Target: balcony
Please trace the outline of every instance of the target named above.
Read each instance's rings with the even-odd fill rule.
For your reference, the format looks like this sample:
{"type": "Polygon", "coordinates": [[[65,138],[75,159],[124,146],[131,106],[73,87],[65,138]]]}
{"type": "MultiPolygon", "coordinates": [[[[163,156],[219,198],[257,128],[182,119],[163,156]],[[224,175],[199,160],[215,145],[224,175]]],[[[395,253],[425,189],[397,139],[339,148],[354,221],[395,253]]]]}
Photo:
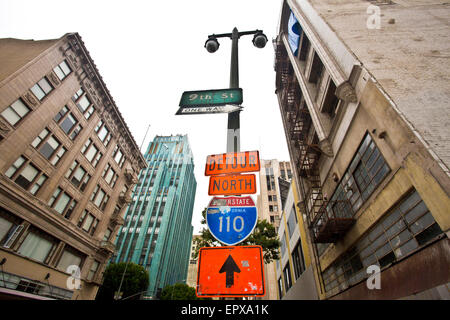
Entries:
{"type": "Polygon", "coordinates": [[[118,197],[119,203],[120,205],[124,205],[129,203],[133,200],[132,199],[130,192],[121,192],[119,195],[119,199],[118,197]]]}
{"type": "Polygon", "coordinates": [[[110,222],[115,225],[123,225],[125,221],[123,217],[121,215],[121,210],[115,210],[111,216],[111,218],[110,222]]]}
{"type": "Polygon", "coordinates": [[[115,249],[115,245],[112,242],[108,241],[101,241],[100,244],[100,250],[103,251],[110,253],[114,253],[115,249]]]}
{"type": "Polygon", "coordinates": [[[137,175],[134,172],[131,168],[126,168],[124,173],[126,181],[128,185],[136,184],[138,181],[137,175]]]}
{"type": "Polygon", "coordinates": [[[332,201],[324,202],[316,214],[312,219],[310,223],[310,228],[312,231],[313,242],[318,243],[335,243],[346,233],[355,222],[350,204],[348,200],[338,200],[332,201]]]}

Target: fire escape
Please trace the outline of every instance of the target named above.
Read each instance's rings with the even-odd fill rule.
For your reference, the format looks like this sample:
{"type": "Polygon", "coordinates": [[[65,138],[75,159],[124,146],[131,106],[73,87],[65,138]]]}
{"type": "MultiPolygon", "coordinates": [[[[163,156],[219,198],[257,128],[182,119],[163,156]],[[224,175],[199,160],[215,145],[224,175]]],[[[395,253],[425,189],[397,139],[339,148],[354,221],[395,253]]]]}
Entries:
{"type": "Polygon", "coordinates": [[[308,224],[314,243],[328,243],[335,242],[350,228],[354,221],[350,206],[347,200],[330,201],[323,196],[318,163],[322,153],[317,135],[306,103],[288,57],[284,46],[280,41],[276,48],[276,56],[275,69],[277,73],[277,91],[280,96],[281,108],[285,122],[287,134],[291,144],[296,168],[299,175],[303,201],[303,208],[307,215],[308,224]]]}

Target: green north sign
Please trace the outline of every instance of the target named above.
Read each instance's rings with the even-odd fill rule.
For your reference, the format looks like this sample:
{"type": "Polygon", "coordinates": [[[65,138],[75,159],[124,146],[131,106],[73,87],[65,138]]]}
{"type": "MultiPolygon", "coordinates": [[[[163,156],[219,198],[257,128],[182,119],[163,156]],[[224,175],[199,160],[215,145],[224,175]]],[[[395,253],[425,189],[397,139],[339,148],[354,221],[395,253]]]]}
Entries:
{"type": "Polygon", "coordinates": [[[234,88],[232,89],[220,89],[212,90],[190,91],[183,92],[180,102],[179,106],[183,107],[220,106],[229,104],[238,105],[242,104],[243,100],[242,88],[234,88]]]}

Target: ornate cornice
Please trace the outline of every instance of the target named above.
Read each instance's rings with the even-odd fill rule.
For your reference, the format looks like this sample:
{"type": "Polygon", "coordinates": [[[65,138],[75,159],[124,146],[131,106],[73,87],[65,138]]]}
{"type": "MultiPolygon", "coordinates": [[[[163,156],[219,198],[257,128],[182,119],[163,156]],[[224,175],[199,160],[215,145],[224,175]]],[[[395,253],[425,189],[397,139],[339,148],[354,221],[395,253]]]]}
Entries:
{"type": "Polygon", "coordinates": [[[96,106],[99,113],[115,137],[122,150],[129,160],[134,170],[138,172],[147,165],[130,131],[114,101],[101,76],[78,33],[72,33],[66,35],[70,47],[64,51],[64,53],[72,65],[82,69],[77,71],[78,77],[96,106]],[[82,73],[86,75],[82,79],[82,73]]]}

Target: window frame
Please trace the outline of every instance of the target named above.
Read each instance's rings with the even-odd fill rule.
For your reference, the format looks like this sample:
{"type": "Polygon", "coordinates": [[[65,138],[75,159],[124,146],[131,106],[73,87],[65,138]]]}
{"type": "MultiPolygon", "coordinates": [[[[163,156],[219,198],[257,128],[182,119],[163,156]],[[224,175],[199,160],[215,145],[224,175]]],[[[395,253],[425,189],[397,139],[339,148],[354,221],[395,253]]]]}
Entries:
{"type": "Polygon", "coordinates": [[[77,107],[80,112],[82,113],[86,120],[89,120],[96,109],[94,104],[88,96],[86,92],[81,86],[80,89],[76,91],[74,95],[72,96],[72,100],[77,107]],[[81,104],[81,99],[86,99],[88,103],[88,105],[84,109],[81,104]]]}
{"type": "Polygon", "coordinates": [[[408,192],[394,205],[386,212],[379,221],[372,225],[353,246],[334,262],[322,273],[326,293],[336,290],[341,291],[360,282],[369,276],[365,273],[365,268],[374,264],[380,266],[382,270],[389,268],[391,263],[400,261],[429,244],[434,238],[439,237],[444,234],[435,220],[430,211],[416,190],[413,189],[408,192]],[[441,232],[436,235],[427,241],[421,244],[418,239],[422,234],[437,226],[441,232]],[[428,224],[424,224],[422,228],[414,230],[415,224],[425,217],[431,217],[432,219],[428,224]],[[400,251],[411,242],[416,242],[415,246],[407,248],[405,252],[400,251]]]}
{"type": "Polygon", "coordinates": [[[76,206],[78,205],[78,201],[69,193],[67,193],[64,189],[59,186],[58,186],[53,193],[47,204],[60,215],[69,220],[75,210],[76,206]],[[55,208],[61,199],[63,195],[66,195],[69,199],[62,210],[62,212],[60,212],[55,208]]]}
{"type": "Polygon", "coordinates": [[[88,170],[83,166],[81,165],[79,161],[75,160],[74,161],[67,171],[65,175],[65,178],[71,182],[71,184],[79,190],[83,192],[84,192],[92,177],[88,170]],[[77,182],[78,180],[75,176],[77,172],[80,168],[84,171],[84,173],[78,183],[74,183],[74,178],[77,182]]]}
{"type": "Polygon", "coordinates": [[[65,59],[63,61],[53,68],[53,71],[56,75],[60,81],[63,81],[66,77],[72,73],[72,70],[68,63],[67,63],[65,59]],[[65,72],[63,67],[60,66],[65,65],[69,71],[68,73],[65,72]],[[62,78],[58,73],[59,70],[62,74],[62,78]]]}
{"type": "Polygon", "coordinates": [[[66,147],[64,145],[48,127],[45,127],[39,134],[32,142],[31,145],[34,149],[38,151],[39,154],[54,166],[57,166],[61,159],[67,151],[66,147]],[[53,150],[48,157],[42,150],[46,146],[48,149],[47,145],[53,150]],[[51,138],[58,144],[55,149],[49,142],[51,138]],[[41,136],[44,131],[46,131],[45,136],[41,136]]]}
{"type": "Polygon", "coordinates": [[[83,146],[81,150],[81,152],[89,163],[90,163],[95,169],[103,155],[103,153],[101,152],[99,147],[95,144],[91,138],[88,138],[88,139],[83,146]],[[96,149],[96,152],[92,155],[92,159],[90,160],[89,161],[88,155],[92,147],[96,149]]]}
{"type": "Polygon", "coordinates": [[[58,125],[61,130],[73,141],[78,137],[79,133],[82,131],[83,127],[80,122],[76,116],[66,104],[55,116],[53,119],[58,125]],[[63,127],[63,125],[69,117],[72,117],[75,121],[67,131],[63,127]]]}
{"type": "Polygon", "coordinates": [[[51,83],[47,78],[45,75],[43,78],[42,78],[31,87],[30,90],[36,98],[40,101],[44,100],[54,89],[53,85],[51,83]],[[48,91],[45,90],[40,83],[42,81],[44,81],[51,89],[48,91]],[[38,92],[39,89],[42,93],[41,92],[39,95],[35,92],[38,92]],[[40,96],[40,94],[43,94],[42,97],[38,97],[40,96]],[[35,88],[34,90],[32,89],[35,88]]]}
{"type": "Polygon", "coordinates": [[[22,241],[21,242],[17,249],[17,253],[20,255],[47,265],[48,265],[58,245],[59,241],[59,240],[50,235],[43,231],[33,226],[30,226],[27,231],[26,231],[22,241]],[[31,255],[26,255],[21,252],[22,247],[27,240],[30,235],[30,234],[34,234],[37,238],[40,238],[47,241],[51,243],[51,246],[46,255],[42,261],[36,258],[31,255]]]}
{"type": "Polygon", "coordinates": [[[47,175],[37,166],[31,160],[27,158],[22,155],[20,155],[11,165],[7,170],[5,174],[8,178],[25,190],[36,196],[36,195],[48,179],[48,175],[47,175]],[[35,170],[39,171],[37,173],[29,183],[26,187],[16,181],[28,165],[32,166],[35,170]],[[16,162],[20,159],[22,159],[21,165],[15,166],[16,162]],[[39,182],[42,176],[46,176],[45,177],[44,181],[39,182]],[[14,171],[12,173],[8,173],[12,167],[14,171]],[[31,191],[36,185],[38,186],[36,190],[31,191]]]}
{"type": "Polygon", "coordinates": [[[7,123],[11,125],[11,126],[15,128],[19,126],[22,122],[33,110],[20,98],[18,99],[12,103],[0,113],[7,123]],[[19,118],[13,123],[12,124],[6,116],[5,117],[5,112],[9,111],[19,118]],[[17,103],[21,104],[22,108],[22,104],[27,110],[27,112],[22,115],[17,111],[17,107],[15,107],[17,103]]]}

